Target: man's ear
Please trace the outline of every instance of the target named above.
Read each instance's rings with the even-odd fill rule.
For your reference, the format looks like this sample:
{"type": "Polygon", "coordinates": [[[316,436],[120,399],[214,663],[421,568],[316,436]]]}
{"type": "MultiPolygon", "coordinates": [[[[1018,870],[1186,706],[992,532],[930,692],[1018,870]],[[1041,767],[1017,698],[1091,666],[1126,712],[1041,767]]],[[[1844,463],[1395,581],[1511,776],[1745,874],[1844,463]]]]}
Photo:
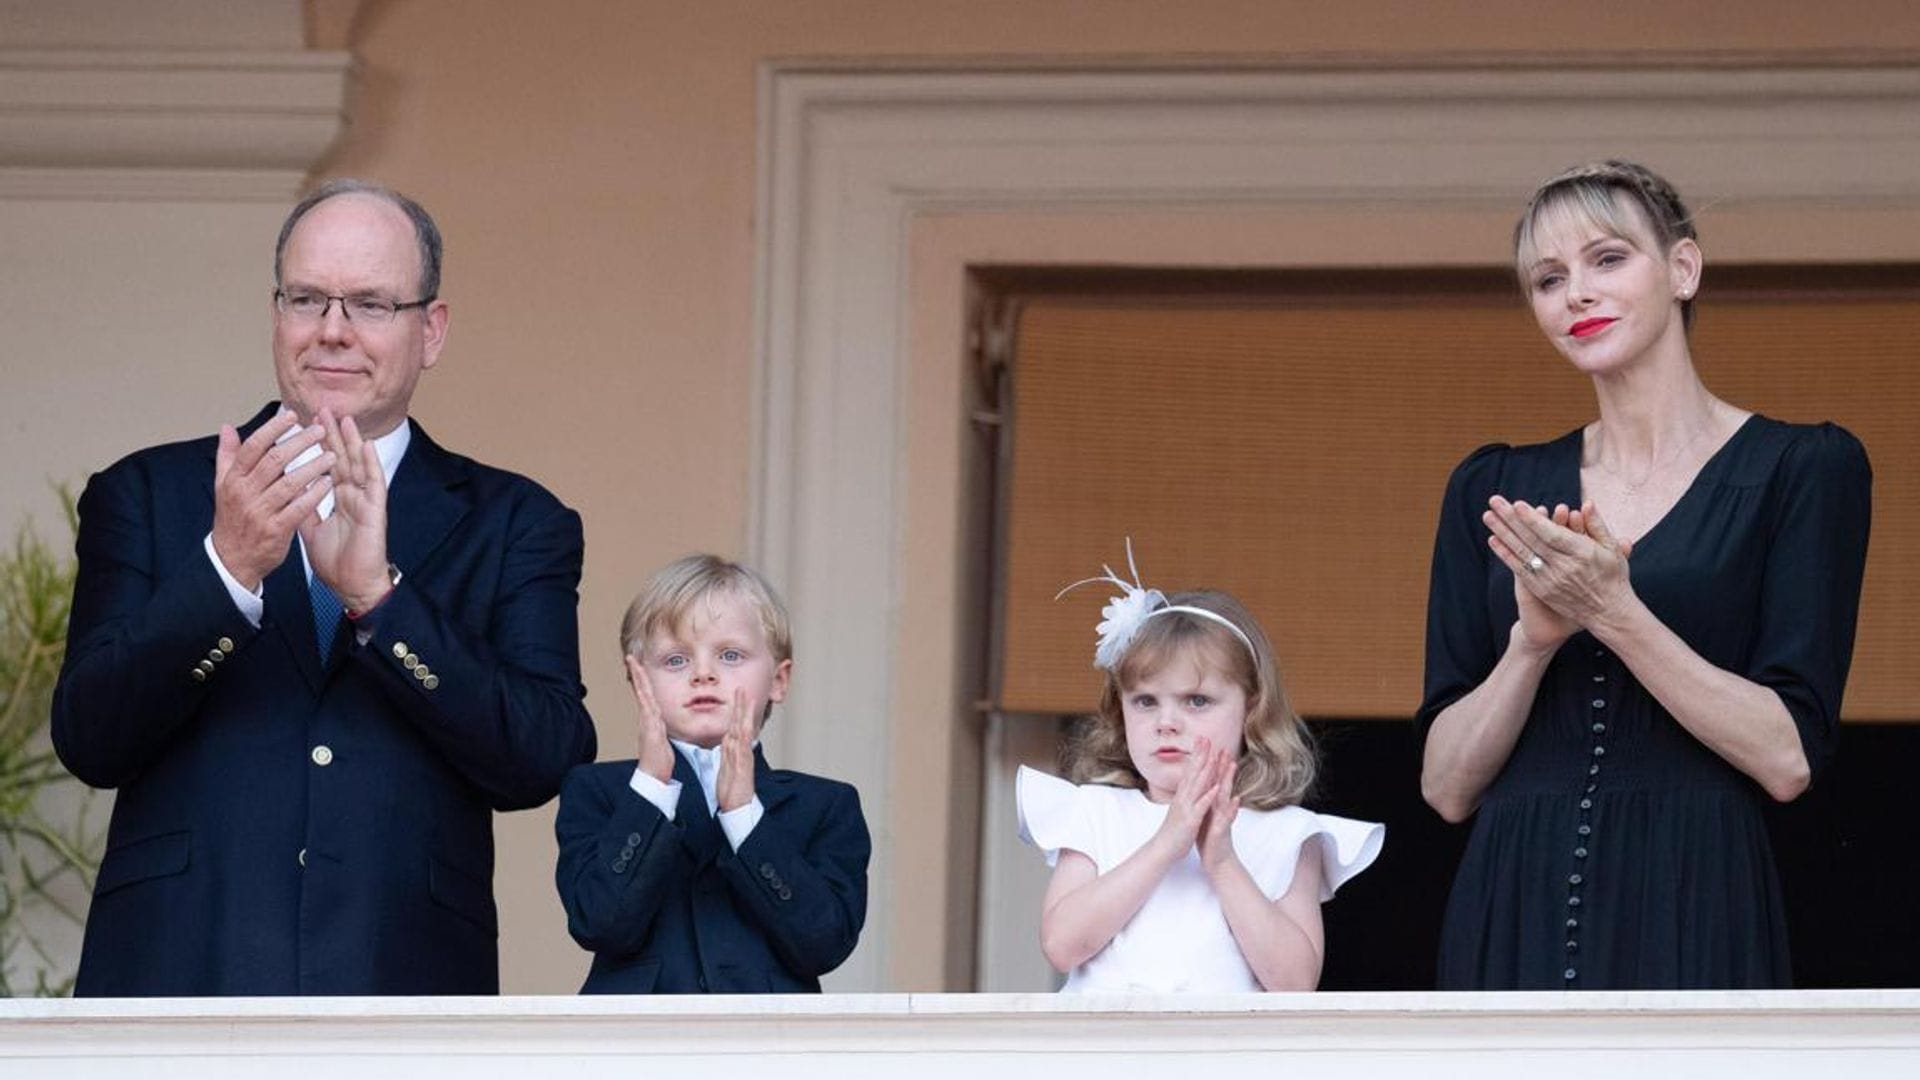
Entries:
{"type": "Polygon", "coordinates": [[[449,324],[449,307],[445,301],[437,299],[428,305],[423,317],[423,346],[422,369],[430,369],[436,365],[445,342],[449,324]]]}

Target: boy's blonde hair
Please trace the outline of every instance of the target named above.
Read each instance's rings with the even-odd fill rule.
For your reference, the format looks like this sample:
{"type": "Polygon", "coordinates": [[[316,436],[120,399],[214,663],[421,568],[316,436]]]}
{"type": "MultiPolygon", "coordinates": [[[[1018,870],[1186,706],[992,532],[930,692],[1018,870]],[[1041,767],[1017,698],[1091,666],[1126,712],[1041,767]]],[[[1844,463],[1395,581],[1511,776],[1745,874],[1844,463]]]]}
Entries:
{"type": "Polygon", "coordinates": [[[684,626],[695,605],[717,594],[730,593],[745,598],[755,610],[776,663],[792,659],[791,627],[787,610],[772,586],[754,570],[711,554],[696,554],[683,557],[657,571],[629,606],[621,623],[620,642],[623,655],[642,656],[647,641],[660,631],[675,633],[684,626]]]}
{"type": "Polygon", "coordinates": [[[1235,793],[1248,808],[1267,810],[1300,803],[1313,787],[1318,761],[1310,732],[1291,706],[1281,682],[1273,649],[1257,620],[1240,603],[1222,592],[1194,591],[1168,596],[1168,604],[1202,608],[1228,620],[1248,637],[1246,643],[1219,622],[1186,612],[1166,611],[1145,621],[1117,664],[1107,674],[1098,712],[1082,721],[1063,750],[1063,769],[1072,781],[1142,789],[1147,786],[1128,753],[1122,704],[1125,689],[1182,657],[1196,657],[1224,672],[1242,688],[1247,704],[1243,747],[1239,756],[1235,793]]]}

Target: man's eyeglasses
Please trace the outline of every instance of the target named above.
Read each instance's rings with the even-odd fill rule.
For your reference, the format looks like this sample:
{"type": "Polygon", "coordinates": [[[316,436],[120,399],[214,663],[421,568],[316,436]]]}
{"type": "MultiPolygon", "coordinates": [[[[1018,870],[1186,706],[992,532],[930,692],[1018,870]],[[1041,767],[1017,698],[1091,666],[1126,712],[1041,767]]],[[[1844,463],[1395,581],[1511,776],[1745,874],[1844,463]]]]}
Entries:
{"type": "Polygon", "coordinates": [[[275,290],[274,297],[277,309],[282,315],[305,322],[321,321],[334,302],[338,301],[345,317],[351,322],[366,325],[378,325],[390,323],[400,311],[415,308],[422,308],[432,303],[437,297],[431,296],[408,302],[399,302],[375,295],[336,296],[308,290],[275,290]]]}

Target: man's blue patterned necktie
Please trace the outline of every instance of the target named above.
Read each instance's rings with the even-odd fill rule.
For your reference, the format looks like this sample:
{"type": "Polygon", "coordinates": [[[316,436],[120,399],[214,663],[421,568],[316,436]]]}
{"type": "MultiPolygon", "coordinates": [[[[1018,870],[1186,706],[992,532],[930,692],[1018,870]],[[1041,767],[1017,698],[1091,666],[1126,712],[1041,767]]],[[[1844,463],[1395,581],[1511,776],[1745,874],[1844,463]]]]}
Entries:
{"type": "Polygon", "coordinates": [[[317,575],[313,574],[309,579],[309,596],[313,611],[314,621],[320,659],[323,666],[328,662],[332,645],[344,614],[344,609],[340,601],[317,575]]]}

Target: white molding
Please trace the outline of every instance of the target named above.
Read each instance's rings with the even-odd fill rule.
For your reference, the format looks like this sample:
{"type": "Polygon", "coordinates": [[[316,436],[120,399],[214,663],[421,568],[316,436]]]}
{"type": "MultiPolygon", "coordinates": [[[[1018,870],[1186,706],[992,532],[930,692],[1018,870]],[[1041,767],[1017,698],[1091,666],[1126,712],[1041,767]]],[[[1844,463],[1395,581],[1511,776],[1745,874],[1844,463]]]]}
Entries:
{"type": "Polygon", "coordinates": [[[1309,1077],[1600,1077],[1658,1075],[1711,1078],[1802,1077],[1811,1062],[1858,1080],[1913,1076],[1920,1067],[1920,992],[1910,991],[1416,994],[1412,993],[1207,996],[922,995],[229,999],[130,1001],[0,1001],[0,1063],[75,1077],[125,1077],[129,1061],[176,1076],[338,1076],[347,1063],[361,1080],[496,1072],[509,1059],[516,1077],[564,1077],[626,1059],[683,1072],[728,1076],[766,1069],[799,1078],[1101,1076],[1309,1077]]]}
{"type": "Polygon", "coordinates": [[[289,199],[343,128],[352,56],[337,51],[239,51],[169,52],[86,50],[0,50],[0,198],[198,199],[228,201],[289,199]]]}
{"type": "Polygon", "coordinates": [[[1920,65],[1809,68],[1743,67],[1736,59],[1691,70],[1491,67],[1437,70],[852,72],[765,65],[760,75],[759,226],[756,235],[756,449],[749,551],[786,589],[808,668],[773,738],[786,761],[856,782],[876,826],[876,865],[867,938],[838,985],[883,986],[892,909],[887,820],[899,793],[889,789],[901,585],[908,235],[917,216],[982,212],[1107,215],[1117,228],[1141,212],[1261,212],[1337,206],[1463,211],[1511,210],[1541,177],[1571,162],[1614,153],[1656,161],[1696,203],[1734,210],[1804,207],[1841,211],[1920,208],[1920,65]]]}

